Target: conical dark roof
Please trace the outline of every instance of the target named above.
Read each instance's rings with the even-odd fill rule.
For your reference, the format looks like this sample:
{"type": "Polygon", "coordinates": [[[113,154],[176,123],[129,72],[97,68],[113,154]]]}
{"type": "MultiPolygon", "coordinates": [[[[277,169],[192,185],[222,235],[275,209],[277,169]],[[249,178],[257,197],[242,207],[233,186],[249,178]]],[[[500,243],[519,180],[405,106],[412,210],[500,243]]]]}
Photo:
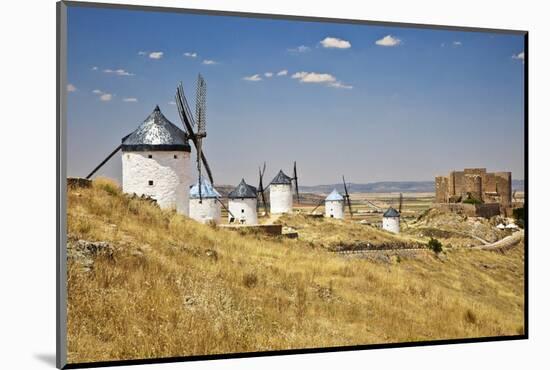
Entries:
{"type": "Polygon", "coordinates": [[[122,145],[121,149],[124,151],[183,151],[190,152],[191,150],[188,140],[184,131],[169,121],[162,113],[157,105],[154,110],[136,130],[126,137],[122,138],[122,145]]]}
{"type": "Polygon", "coordinates": [[[292,180],[292,178],[288,176],[281,170],[279,172],[271,182],[271,184],[291,184],[292,180]]]}
{"type": "Polygon", "coordinates": [[[245,180],[243,179],[242,179],[238,186],[232,191],[228,194],[228,198],[232,199],[241,198],[257,198],[257,191],[256,187],[246,184],[245,180]]]}
{"type": "Polygon", "coordinates": [[[383,217],[400,217],[400,215],[398,211],[391,207],[383,214],[383,217]]]}

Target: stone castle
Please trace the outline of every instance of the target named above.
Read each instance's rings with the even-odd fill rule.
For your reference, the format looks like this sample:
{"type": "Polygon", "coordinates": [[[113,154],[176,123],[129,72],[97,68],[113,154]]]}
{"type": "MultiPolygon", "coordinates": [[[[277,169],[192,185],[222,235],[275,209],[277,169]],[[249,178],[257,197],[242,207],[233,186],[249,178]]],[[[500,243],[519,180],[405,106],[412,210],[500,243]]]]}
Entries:
{"type": "Polygon", "coordinates": [[[468,199],[478,201],[482,203],[486,206],[477,208],[491,208],[503,214],[507,214],[512,205],[512,183],[511,172],[487,172],[485,168],[468,168],[461,171],[451,171],[448,176],[437,176],[435,179],[436,203],[445,204],[458,204],[468,199]]]}

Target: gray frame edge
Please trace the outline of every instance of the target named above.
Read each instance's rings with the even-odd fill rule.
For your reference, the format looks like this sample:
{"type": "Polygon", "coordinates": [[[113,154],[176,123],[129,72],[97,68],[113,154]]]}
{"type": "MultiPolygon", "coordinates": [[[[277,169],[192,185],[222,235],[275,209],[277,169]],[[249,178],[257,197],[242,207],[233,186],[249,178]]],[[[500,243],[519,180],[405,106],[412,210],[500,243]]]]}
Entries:
{"type": "Polygon", "coordinates": [[[86,2],[75,0],[61,0],[66,6],[79,7],[142,11],[148,11],[174,13],[181,13],[203,15],[241,17],[261,19],[284,20],[311,22],[337,23],[391,27],[414,28],[437,30],[469,32],[482,32],[504,34],[525,35],[529,30],[491,28],[472,26],[454,26],[437,24],[419,23],[413,23],[394,21],[379,21],[363,19],[336,18],[317,16],[307,16],[292,14],[258,13],[252,12],[235,11],[193,8],[172,7],[168,6],[127,4],[119,3],[86,2]]]}
{"type": "Polygon", "coordinates": [[[56,367],[60,369],[67,365],[67,269],[66,260],[67,224],[66,206],[67,202],[66,183],[66,118],[67,96],[66,90],[67,78],[67,5],[62,1],[56,3],[56,77],[56,177],[57,181],[56,186],[57,207],[56,214],[56,226],[57,230],[56,245],[56,367]]]}

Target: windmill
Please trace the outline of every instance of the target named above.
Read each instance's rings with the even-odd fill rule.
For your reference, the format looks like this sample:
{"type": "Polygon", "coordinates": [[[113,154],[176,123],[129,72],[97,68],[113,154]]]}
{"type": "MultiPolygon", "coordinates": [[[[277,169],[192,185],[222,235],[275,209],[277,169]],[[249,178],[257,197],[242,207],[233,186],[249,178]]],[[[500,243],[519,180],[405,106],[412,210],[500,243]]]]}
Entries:
{"type": "Polygon", "coordinates": [[[263,178],[266,168],[266,164],[264,161],[263,168],[259,166],[259,181],[258,192],[260,193],[263,206],[265,211],[265,215],[267,216],[269,211],[268,210],[267,204],[265,196],[265,190],[263,184],[263,178]]]}
{"type": "Polygon", "coordinates": [[[294,161],[293,172],[293,176],[292,180],[294,181],[296,197],[298,205],[300,202],[299,190],[298,183],[298,177],[297,172],[296,161],[294,161]]]}
{"type": "MultiPolygon", "coordinates": [[[[201,75],[199,74],[197,82],[196,110],[195,111],[199,123],[196,125],[185,96],[182,83],[177,86],[175,98],[180,119],[186,130],[188,137],[193,143],[197,151],[197,167],[199,175],[199,184],[200,184],[202,173],[201,169],[203,165],[212,187],[214,184],[213,176],[202,147],[202,140],[206,135],[206,83],[201,75]],[[193,129],[197,125],[197,134],[193,129]]],[[[235,217],[232,213],[219,198],[215,198],[232,217],[235,217]]]]}
{"type": "Polygon", "coordinates": [[[345,194],[344,197],[348,205],[349,210],[351,219],[353,216],[353,214],[350,199],[348,191],[346,182],[344,176],[342,176],[343,183],[344,187],[345,194]]]}

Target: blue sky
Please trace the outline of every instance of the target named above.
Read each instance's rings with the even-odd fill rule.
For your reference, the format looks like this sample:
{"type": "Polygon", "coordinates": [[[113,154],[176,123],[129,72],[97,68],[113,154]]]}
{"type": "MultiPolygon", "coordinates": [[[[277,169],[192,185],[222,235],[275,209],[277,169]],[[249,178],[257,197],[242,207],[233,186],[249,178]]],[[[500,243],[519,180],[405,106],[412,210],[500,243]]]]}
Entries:
{"type": "MultiPolygon", "coordinates": [[[[515,179],[523,179],[524,147],[524,91],[523,36],[514,35],[276,20],[75,7],[68,8],[68,176],[84,176],[120,143],[121,138],[135,129],[157,105],[173,123],[180,125],[173,97],[177,83],[182,80],[189,101],[193,105],[196,76],[200,71],[208,83],[207,114],[208,135],[204,146],[217,183],[236,184],[243,176],[253,184],[257,182],[257,165],[267,161],[267,178],[275,175],[281,167],[289,174],[293,160],[297,160],[302,184],[309,185],[338,182],[343,173],[350,182],[430,180],[435,176],[466,167],[485,167],[489,170],[511,170],[515,179]]],[[[97,174],[120,179],[121,161],[117,155],[97,174]]]]}

